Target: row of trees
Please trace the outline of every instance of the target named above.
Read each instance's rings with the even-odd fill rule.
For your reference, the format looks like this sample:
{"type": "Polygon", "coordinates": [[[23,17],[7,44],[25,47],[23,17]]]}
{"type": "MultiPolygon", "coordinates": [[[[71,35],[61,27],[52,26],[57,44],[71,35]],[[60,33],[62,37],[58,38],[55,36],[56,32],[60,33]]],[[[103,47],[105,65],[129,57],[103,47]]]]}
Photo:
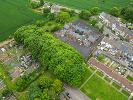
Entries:
{"type": "Polygon", "coordinates": [[[82,57],[81,56],[75,49],[68,45],[62,42],[55,38],[50,34],[45,32],[41,29],[37,29],[39,28],[31,24],[31,26],[26,26],[22,27],[16,31],[14,35],[14,39],[19,43],[22,44],[30,50],[34,58],[36,58],[40,63],[42,67],[46,70],[48,69],[49,70],[60,79],[65,82],[69,84],[74,86],[78,86],[80,83],[84,74],[84,67],[86,66],[82,57]]]}
{"type": "Polygon", "coordinates": [[[79,15],[80,18],[85,20],[89,20],[90,17],[96,15],[98,15],[100,11],[101,10],[97,7],[93,7],[92,9],[86,10],[82,10],[79,15]]]}
{"type": "Polygon", "coordinates": [[[129,7],[125,7],[121,9],[120,9],[116,7],[114,7],[110,10],[110,14],[117,17],[121,17],[126,20],[132,23],[133,21],[133,6],[131,5],[127,6],[129,7]]]}
{"type": "MultiPolygon", "coordinates": [[[[133,22],[132,18],[133,20],[133,5],[131,4],[127,7],[125,7],[121,9],[117,8],[119,7],[114,7],[109,10],[109,13],[114,16],[117,17],[121,17],[126,20],[130,22],[133,22]]],[[[91,16],[98,15],[100,11],[101,10],[97,7],[93,7],[92,9],[86,10],[82,10],[80,14],[79,15],[80,18],[85,20],[89,20],[91,16]]]]}

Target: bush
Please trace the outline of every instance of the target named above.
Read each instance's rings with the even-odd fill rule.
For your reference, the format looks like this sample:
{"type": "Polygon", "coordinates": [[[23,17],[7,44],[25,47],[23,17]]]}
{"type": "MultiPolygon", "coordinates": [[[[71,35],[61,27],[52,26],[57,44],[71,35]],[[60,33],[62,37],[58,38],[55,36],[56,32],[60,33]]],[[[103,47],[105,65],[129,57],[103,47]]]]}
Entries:
{"type": "Polygon", "coordinates": [[[46,15],[47,15],[51,12],[50,9],[51,8],[44,8],[43,10],[43,14],[46,15]]]}
{"type": "Polygon", "coordinates": [[[126,7],[121,10],[121,14],[124,19],[132,23],[133,23],[133,6],[130,6],[126,7]]]}
{"type": "Polygon", "coordinates": [[[30,7],[34,9],[39,7],[43,5],[44,2],[45,1],[41,0],[37,2],[30,0],[29,1],[29,3],[30,7]]]}
{"type": "Polygon", "coordinates": [[[100,11],[100,8],[98,7],[93,7],[90,11],[92,15],[98,15],[100,11]]]}
{"type": "Polygon", "coordinates": [[[89,20],[89,19],[92,15],[90,11],[86,10],[82,10],[79,15],[80,18],[85,20],[89,20]]]}
{"type": "Polygon", "coordinates": [[[106,57],[102,54],[100,54],[97,56],[97,60],[102,61],[100,62],[104,62],[105,58],[106,57]]]}
{"type": "Polygon", "coordinates": [[[64,8],[61,9],[62,12],[66,12],[70,14],[71,18],[72,17],[75,15],[75,11],[73,10],[71,10],[64,8]]]}
{"type": "Polygon", "coordinates": [[[15,84],[16,82],[17,91],[22,91],[28,87],[29,85],[30,84],[39,77],[41,73],[36,73],[38,72],[34,71],[33,72],[27,75],[27,74],[17,78],[15,84]]]}
{"type": "Polygon", "coordinates": [[[39,20],[37,21],[36,21],[35,25],[38,25],[36,26],[40,27],[44,26],[46,22],[43,20],[39,20]]]}
{"type": "Polygon", "coordinates": [[[2,97],[7,97],[13,94],[14,93],[10,90],[7,90],[7,89],[2,92],[2,97]]]}
{"type": "Polygon", "coordinates": [[[50,20],[55,20],[55,14],[53,13],[49,13],[47,17],[49,21],[50,20]]]}
{"type": "Polygon", "coordinates": [[[111,7],[110,14],[116,17],[118,17],[120,15],[120,11],[117,7],[113,7],[112,9],[111,7]]]}
{"type": "Polygon", "coordinates": [[[67,12],[61,12],[57,14],[56,18],[56,22],[64,24],[70,21],[70,14],[67,12]]]}
{"type": "Polygon", "coordinates": [[[30,5],[31,8],[35,8],[34,9],[39,7],[40,5],[40,4],[35,2],[31,2],[30,5]]]}
{"type": "Polygon", "coordinates": [[[38,80],[34,82],[29,88],[29,95],[28,93],[30,100],[38,99],[41,100],[54,100],[54,98],[58,96],[59,98],[59,93],[61,92],[62,88],[62,82],[59,80],[58,79],[54,80],[49,77],[45,76],[46,75],[42,75],[37,79],[38,80]]]}
{"type": "Polygon", "coordinates": [[[94,19],[90,21],[91,25],[94,26],[98,23],[98,22],[99,21],[94,19]]]}

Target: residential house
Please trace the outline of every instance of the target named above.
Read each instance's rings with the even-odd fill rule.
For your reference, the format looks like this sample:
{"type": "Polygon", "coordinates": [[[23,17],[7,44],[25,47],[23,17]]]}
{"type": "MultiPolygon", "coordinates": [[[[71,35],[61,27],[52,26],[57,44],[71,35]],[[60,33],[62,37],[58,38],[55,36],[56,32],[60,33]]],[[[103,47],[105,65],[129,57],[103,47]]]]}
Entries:
{"type": "Polygon", "coordinates": [[[71,22],[65,25],[64,28],[56,32],[55,31],[55,36],[63,41],[70,43],[73,47],[74,47],[82,54],[83,54],[84,57],[87,58],[89,54],[90,54],[94,47],[95,46],[100,42],[98,41],[102,41],[99,39],[103,39],[101,37],[101,33],[99,33],[96,29],[89,25],[85,22],[81,20],[77,20],[72,22],[71,22]]]}
{"type": "Polygon", "coordinates": [[[98,50],[99,50],[106,56],[117,62],[126,67],[132,71],[133,71],[133,45],[127,42],[111,38],[107,37],[104,37],[100,44],[98,46],[98,50]]]}
{"type": "Polygon", "coordinates": [[[120,21],[120,19],[113,16],[104,12],[102,12],[101,14],[100,12],[99,18],[105,26],[109,28],[113,31],[114,31],[115,34],[119,36],[121,36],[126,39],[131,43],[133,43],[133,32],[126,27],[126,25],[122,24],[120,21]]]}

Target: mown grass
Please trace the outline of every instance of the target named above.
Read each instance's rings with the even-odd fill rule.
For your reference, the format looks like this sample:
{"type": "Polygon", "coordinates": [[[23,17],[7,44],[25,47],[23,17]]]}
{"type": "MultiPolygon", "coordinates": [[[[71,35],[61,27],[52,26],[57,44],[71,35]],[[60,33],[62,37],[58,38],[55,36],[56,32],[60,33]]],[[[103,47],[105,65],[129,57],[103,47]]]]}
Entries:
{"type": "Polygon", "coordinates": [[[81,86],[89,77],[89,75],[90,77],[93,72],[89,69],[90,68],[85,67],[85,73],[80,85],[81,86]]]}
{"type": "Polygon", "coordinates": [[[128,75],[127,78],[129,80],[133,82],[133,77],[132,77],[128,75]]]}
{"type": "Polygon", "coordinates": [[[115,6],[121,8],[127,6],[130,2],[130,0],[43,0],[45,1],[57,3],[59,4],[73,8],[80,9],[88,9],[94,7],[100,7],[100,9],[105,11],[109,11],[109,9],[115,6]]]}
{"type": "Polygon", "coordinates": [[[0,41],[2,41],[9,37],[10,34],[12,33],[18,28],[24,25],[31,24],[33,22],[37,19],[43,18],[42,17],[42,16],[33,12],[30,8],[29,10],[28,4],[28,0],[0,0],[0,9],[1,7],[0,12],[0,41]]]}
{"type": "Polygon", "coordinates": [[[83,86],[84,87],[80,89],[93,100],[127,100],[128,98],[122,94],[120,93],[115,89],[108,83],[103,80],[96,74],[83,86]]]}
{"type": "Polygon", "coordinates": [[[130,93],[125,90],[121,90],[123,91],[121,92],[127,96],[130,96],[130,93]]]}
{"type": "Polygon", "coordinates": [[[116,83],[114,82],[111,84],[119,90],[121,87],[122,86],[120,86],[116,83]]]}

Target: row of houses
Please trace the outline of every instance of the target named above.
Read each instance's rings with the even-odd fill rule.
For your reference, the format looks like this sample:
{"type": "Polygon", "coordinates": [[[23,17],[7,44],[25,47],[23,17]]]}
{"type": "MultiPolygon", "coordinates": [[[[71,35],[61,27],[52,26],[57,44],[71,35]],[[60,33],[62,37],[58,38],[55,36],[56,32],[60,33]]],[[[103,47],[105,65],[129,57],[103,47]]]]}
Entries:
{"type": "Polygon", "coordinates": [[[125,78],[118,74],[114,71],[109,68],[104,64],[100,62],[94,58],[92,58],[87,62],[92,66],[93,66],[97,69],[99,70],[111,79],[116,82],[124,89],[128,91],[132,94],[133,92],[133,84],[125,78]]]}
{"type": "Polygon", "coordinates": [[[109,28],[113,31],[115,35],[120,36],[124,38],[129,41],[129,42],[133,44],[133,31],[129,29],[128,30],[128,26],[127,28],[125,23],[124,25],[120,20],[120,18],[117,18],[111,15],[104,12],[102,12],[101,14],[100,12],[99,18],[104,25],[109,28]]]}
{"type": "Polygon", "coordinates": [[[116,61],[122,65],[133,71],[133,45],[127,42],[119,40],[116,40],[112,38],[106,37],[104,37],[102,41],[101,41],[97,47],[100,52],[101,50],[102,54],[105,54],[103,55],[107,56],[115,61],[116,61]]]}

